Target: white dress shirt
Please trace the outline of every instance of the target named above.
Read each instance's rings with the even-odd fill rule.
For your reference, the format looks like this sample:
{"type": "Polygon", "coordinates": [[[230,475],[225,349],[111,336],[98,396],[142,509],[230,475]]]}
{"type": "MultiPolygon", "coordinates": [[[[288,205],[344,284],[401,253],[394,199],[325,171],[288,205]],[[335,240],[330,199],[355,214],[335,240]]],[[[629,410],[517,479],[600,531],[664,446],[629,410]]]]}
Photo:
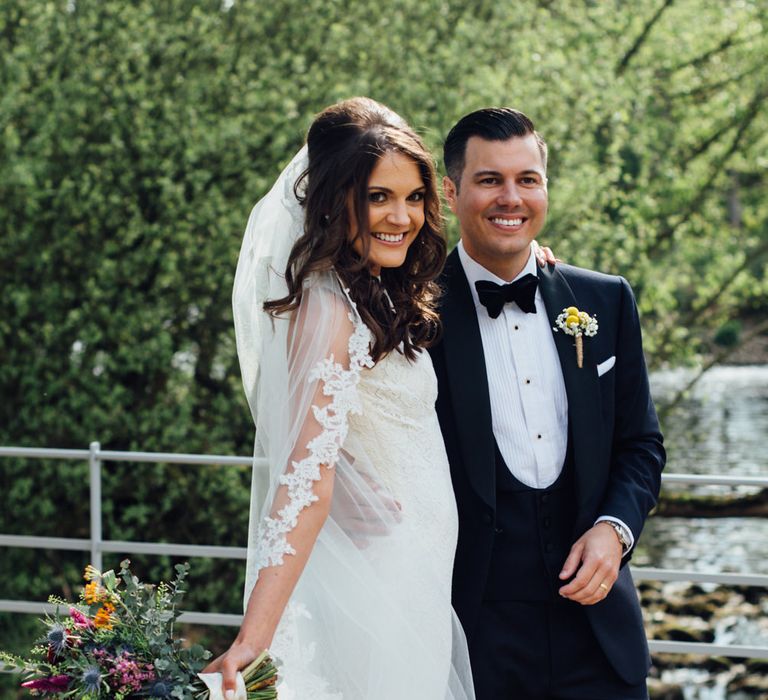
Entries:
{"type": "MultiPolygon", "coordinates": [[[[520,310],[516,303],[505,304],[499,317],[495,319],[490,318],[485,307],[480,304],[475,286],[476,281],[489,280],[502,285],[510,281],[499,278],[471,258],[460,241],[458,254],[470,286],[478,318],[486,366],[494,435],[501,454],[509,470],[519,481],[533,488],[546,488],[560,476],[566,454],[568,429],[568,405],[566,392],[550,322],[540,291],[536,290],[535,301],[537,313],[529,314],[520,310]]],[[[531,253],[525,267],[516,278],[537,273],[535,256],[531,253]]]]}
{"type": "MultiPolygon", "coordinates": [[[[460,241],[457,247],[459,257],[470,287],[478,319],[485,361],[491,408],[493,433],[502,456],[511,473],[521,482],[533,488],[545,488],[555,482],[563,468],[567,448],[568,430],[568,401],[559,359],[552,332],[552,324],[539,289],[535,293],[536,314],[525,313],[514,303],[505,304],[499,317],[493,320],[478,299],[475,281],[488,280],[502,285],[511,281],[501,279],[471,258],[460,241]]],[[[537,262],[532,248],[525,266],[515,280],[527,274],[537,275],[537,262]]],[[[612,515],[601,515],[596,522],[611,521],[621,525],[629,536],[631,549],[634,544],[634,535],[622,520],[612,515]]]]}

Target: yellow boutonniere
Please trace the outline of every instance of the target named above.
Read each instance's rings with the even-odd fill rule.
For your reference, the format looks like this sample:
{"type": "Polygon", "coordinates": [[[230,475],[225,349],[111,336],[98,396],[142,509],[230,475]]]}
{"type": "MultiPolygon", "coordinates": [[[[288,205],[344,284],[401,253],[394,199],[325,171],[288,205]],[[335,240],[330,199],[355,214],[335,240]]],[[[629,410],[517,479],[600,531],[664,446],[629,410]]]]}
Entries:
{"type": "Polygon", "coordinates": [[[597,334],[598,326],[596,317],[591,316],[575,307],[571,306],[566,308],[556,317],[556,326],[552,328],[556,332],[561,329],[565,334],[574,336],[576,348],[577,364],[580,369],[583,365],[583,336],[593,337],[597,334]]]}

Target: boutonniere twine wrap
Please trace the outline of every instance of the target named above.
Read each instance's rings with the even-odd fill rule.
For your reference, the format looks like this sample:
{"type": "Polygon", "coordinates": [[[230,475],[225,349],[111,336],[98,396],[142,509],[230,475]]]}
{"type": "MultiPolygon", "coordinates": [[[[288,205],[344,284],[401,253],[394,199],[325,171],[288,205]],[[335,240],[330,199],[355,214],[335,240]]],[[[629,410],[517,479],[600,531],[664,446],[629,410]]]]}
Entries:
{"type": "Polygon", "coordinates": [[[578,367],[582,369],[583,363],[583,336],[593,337],[597,334],[598,324],[596,317],[591,316],[575,307],[571,306],[563,310],[556,318],[556,326],[552,328],[556,332],[561,329],[565,334],[570,335],[575,337],[575,342],[577,362],[578,367]]]}

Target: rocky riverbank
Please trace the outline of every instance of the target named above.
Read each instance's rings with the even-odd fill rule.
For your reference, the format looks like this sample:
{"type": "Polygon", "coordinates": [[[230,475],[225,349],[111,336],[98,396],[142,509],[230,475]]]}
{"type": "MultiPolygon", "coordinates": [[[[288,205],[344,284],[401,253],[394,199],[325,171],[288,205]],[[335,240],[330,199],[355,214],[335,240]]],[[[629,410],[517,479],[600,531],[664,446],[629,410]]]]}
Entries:
{"type": "MultiPolygon", "coordinates": [[[[678,641],[727,643],[762,646],[768,645],[768,596],[763,588],[651,582],[640,582],[638,586],[648,635],[652,639],[678,641]]],[[[696,655],[660,654],[654,656],[649,684],[652,700],[743,700],[768,699],[768,661],[725,657],[708,657],[696,655]]]]}
{"type": "Polygon", "coordinates": [[[664,491],[654,512],[654,517],[713,518],[738,517],[768,517],[768,487],[755,494],[703,495],[686,491],[664,491]]]}

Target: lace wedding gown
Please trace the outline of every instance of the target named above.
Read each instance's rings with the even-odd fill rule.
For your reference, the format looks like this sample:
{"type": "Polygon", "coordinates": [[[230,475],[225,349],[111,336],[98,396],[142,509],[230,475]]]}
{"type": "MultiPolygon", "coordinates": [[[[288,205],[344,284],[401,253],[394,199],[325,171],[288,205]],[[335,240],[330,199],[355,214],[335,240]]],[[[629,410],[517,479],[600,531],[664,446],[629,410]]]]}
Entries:
{"type": "Polygon", "coordinates": [[[266,455],[273,467],[269,486],[254,482],[246,601],[262,567],[279,564],[292,550],[285,537],[312,499],[311,487],[322,469],[335,468],[331,512],[322,529],[276,633],[271,650],[280,663],[279,700],[464,700],[474,697],[465,639],[450,603],[452,570],[458,523],[446,454],[434,407],[437,385],[429,354],[423,350],[413,362],[393,351],[373,365],[368,352],[371,335],[334,274],[314,278],[293,321],[275,332],[288,351],[288,366],[270,366],[268,356],[262,360],[259,395],[265,410],[288,412],[282,421],[257,420],[257,454],[266,455]],[[279,381],[288,382],[288,398],[283,406],[278,399],[279,381]],[[275,441],[275,429],[288,424],[299,425],[275,441]],[[274,463],[292,465],[275,471],[274,463]]]}

